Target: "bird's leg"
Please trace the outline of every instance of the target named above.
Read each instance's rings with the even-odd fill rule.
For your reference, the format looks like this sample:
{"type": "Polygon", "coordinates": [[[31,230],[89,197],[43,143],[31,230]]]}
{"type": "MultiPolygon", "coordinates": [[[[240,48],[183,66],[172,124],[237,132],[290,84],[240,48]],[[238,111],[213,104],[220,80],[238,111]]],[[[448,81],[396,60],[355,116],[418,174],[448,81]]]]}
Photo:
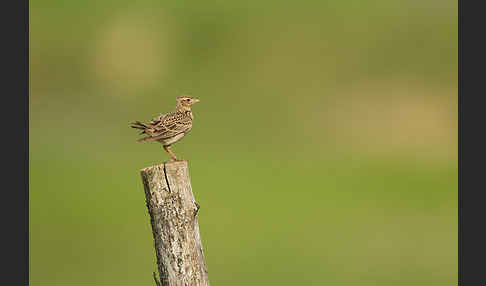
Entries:
{"type": "Polygon", "coordinates": [[[177,159],[176,155],[170,150],[170,146],[166,146],[164,145],[163,147],[166,152],[168,152],[168,153],[172,159],[170,160],[175,161],[177,160],[177,159]]]}

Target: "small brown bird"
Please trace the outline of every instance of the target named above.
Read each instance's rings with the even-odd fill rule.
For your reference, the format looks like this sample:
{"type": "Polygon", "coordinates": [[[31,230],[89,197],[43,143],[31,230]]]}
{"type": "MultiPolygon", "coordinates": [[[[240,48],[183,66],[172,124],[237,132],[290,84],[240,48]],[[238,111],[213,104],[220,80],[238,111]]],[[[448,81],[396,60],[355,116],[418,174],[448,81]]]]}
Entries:
{"type": "Polygon", "coordinates": [[[194,117],[191,111],[191,105],[200,101],[199,100],[190,96],[179,96],[177,99],[177,104],[175,108],[171,113],[163,114],[153,119],[148,123],[142,123],[138,121],[132,122],[130,127],[143,130],[140,134],[146,134],[149,135],[136,141],[138,142],[153,141],[157,141],[163,144],[163,148],[166,150],[173,160],[178,160],[174,153],[170,151],[170,146],[181,139],[191,130],[194,117]]]}

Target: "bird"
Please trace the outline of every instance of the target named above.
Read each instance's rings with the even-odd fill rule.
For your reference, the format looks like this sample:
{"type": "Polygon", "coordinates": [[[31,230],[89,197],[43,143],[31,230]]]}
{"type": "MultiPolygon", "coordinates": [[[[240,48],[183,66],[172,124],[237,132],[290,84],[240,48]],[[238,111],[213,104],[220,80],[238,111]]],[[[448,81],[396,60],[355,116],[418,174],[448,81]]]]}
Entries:
{"type": "Polygon", "coordinates": [[[191,96],[184,95],[176,98],[177,104],[172,112],[165,114],[161,114],[147,123],[143,123],[139,121],[132,122],[130,127],[142,130],[142,132],[138,135],[146,134],[147,136],[137,140],[137,142],[157,141],[161,143],[165,151],[170,155],[171,159],[170,161],[177,161],[178,159],[174,153],[170,150],[170,146],[182,139],[192,128],[192,124],[194,116],[191,110],[191,105],[200,101],[200,100],[191,96]]]}

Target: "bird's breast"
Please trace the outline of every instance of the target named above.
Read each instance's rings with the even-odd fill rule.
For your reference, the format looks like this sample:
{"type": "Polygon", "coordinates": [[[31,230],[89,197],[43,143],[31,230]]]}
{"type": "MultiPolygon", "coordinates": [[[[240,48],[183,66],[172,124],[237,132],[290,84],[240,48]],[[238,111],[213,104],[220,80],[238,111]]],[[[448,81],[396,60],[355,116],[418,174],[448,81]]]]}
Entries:
{"type": "Polygon", "coordinates": [[[193,113],[190,111],[189,111],[185,114],[191,118],[192,121],[194,118],[193,113]]]}

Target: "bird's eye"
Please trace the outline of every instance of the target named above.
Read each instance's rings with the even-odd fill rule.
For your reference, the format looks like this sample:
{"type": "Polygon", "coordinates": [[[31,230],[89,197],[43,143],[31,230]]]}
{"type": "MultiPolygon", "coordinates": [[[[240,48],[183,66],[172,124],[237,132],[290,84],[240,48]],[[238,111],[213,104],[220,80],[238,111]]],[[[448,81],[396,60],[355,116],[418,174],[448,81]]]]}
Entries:
{"type": "Polygon", "coordinates": [[[189,100],[191,99],[186,99],[187,102],[191,101],[189,100]]]}

